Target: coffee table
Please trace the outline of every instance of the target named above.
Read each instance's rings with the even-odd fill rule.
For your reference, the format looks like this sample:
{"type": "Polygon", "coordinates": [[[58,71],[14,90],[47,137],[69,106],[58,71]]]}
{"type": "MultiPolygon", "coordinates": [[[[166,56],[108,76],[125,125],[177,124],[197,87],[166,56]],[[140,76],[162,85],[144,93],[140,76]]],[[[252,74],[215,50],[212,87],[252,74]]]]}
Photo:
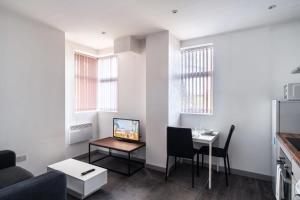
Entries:
{"type": "Polygon", "coordinates": [[[145,143],[143,142],[131,142],[119,140],[115,138],[111,137],[110,137],[99,139],[92,141],[89,142],[89,163],[96,165],[96,162],[98,162],[97,166],[101,164],[97,161],[105,160],[104,159],[112,157],[119,159],[125,160],[127,163],[127,168],[126,172],[115,169],[113,167],[105,166],[101,165],[111,171],[129,176],[144,168],[145,163],[142,161],[135,160],[131,159],[131,153],[143,147],[145,147],[145,143]],[[92,161],[91,158],[91,146],[95,146],[108,149],[109,150],[109,154],[105,156],[98,159],[92,161]],[[112,155],[111,149],[112,150],[122,152],[127,154],[127,158],[122,157],[120,156],[112,155]],[[132,163],[138,165],[137,168],[132,170],[131,167],[132,163]]]}
{"type": "Polygon", "coordinates": [[[107,183],[107,170],[103,168],[83,162],[73,159],[68,159],[48,166],[47,169],[48,171],[55,170],[65,173],[67,177],[67,183],[68,193],[76,197],[83,199],[100,189],[101,187],[107,183]],[[82,177],[81,173],[91,169],[95,169],[96,170],[83,176],[82,177]]]}

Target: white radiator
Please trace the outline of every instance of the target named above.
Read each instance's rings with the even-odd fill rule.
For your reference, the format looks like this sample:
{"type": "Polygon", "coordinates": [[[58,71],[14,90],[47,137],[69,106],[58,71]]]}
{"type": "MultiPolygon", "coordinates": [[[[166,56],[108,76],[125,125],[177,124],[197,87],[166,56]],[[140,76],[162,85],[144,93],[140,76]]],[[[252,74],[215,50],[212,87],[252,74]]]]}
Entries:
{"type": "Polygon", "coordinates": [[[69,132],[69,144],[73,144],[90,140],[91,138],[92,140],[93,132],[92,123],[86,123],[84,124],[80,124],[71,126],[69,132]]]}

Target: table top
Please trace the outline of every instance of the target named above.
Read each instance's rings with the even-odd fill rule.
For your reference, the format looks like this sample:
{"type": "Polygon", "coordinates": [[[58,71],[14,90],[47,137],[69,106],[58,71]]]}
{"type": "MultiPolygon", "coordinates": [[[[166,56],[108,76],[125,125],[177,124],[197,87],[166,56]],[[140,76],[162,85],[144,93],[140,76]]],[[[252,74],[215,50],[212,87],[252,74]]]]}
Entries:
{"type": "Polygon", "coordinates": [[[119,151],[127,152],[131,152],[136,150],[140,148],[145,146],[145,143],[143,142],[129,142],[116,139],[112,137],[106,137],[108,138],[99,139],[92,141],[89,144],[101,147],[108,148],[119,151]]]}
{"type": "Polygon", "coordinates": [[[217,131],[213,131],[212,134],[206,134],[204,130],[200,129],[201,130],[192,130],[192,133],[193,141],[197,143],[212,143],[218,138],[219,134],[219,132],[217,131]]]}
{"type": "Polygon", "coordinates": [[[107,170],[103,168],[93,165],[80,161],[73,159],[68,159],[48,166],[49,169],[56,170],[65,173],[65,174],[77,179],[84,181],[85,181],[98,175],[103,173],[107,172],[107,170]],[[82,177],[81,173],[91,169],[95,169],[96,170],[92,172],[83,176],[82,177]]]}

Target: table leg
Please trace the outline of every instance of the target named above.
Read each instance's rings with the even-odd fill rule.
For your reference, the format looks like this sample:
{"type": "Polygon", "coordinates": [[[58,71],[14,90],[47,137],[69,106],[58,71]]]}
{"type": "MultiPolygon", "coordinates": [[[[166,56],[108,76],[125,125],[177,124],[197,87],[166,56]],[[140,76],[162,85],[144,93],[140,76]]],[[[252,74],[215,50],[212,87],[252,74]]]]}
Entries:
{"type": "Polygon", "coordinates": [[[91,145],[89,143],[89,154],[88,152],[89,158],[89,163],[91,163],[91,158],[90,151],[91,145]]]}
{"type": "MultiPolygon", "coordinates": [[[[216,159],[217,171],[218,173],[219,171],[219,158],[218,157],[214,158],[216,159]]],[[[219,147],[220,146],[219,143],[220,141],[218,136],[217,141],[217,146],[219,147]]]]}
{"type": "Polygon", "coordinates": [[[212,169],[212,144],[210,141],[209,146],[209,189],[211,189],[211,183],[212,169]]]}
{"type": "Polygon", "coordinates": [[[128,152],[128,176],[130,176],[130,152],[128,152]]]}
{"type": "Polygon", "coordinates": [[[111,156],[111,149],[109,147],[109,156],[111,156]]]}

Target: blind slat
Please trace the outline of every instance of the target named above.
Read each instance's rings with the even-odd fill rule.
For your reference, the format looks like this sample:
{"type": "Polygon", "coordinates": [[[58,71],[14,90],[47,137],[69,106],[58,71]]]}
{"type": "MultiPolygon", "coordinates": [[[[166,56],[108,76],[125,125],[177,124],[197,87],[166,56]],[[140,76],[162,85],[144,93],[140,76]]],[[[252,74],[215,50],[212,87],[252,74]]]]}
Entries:
{"type": "Polygon", "coordinates": [[[213,110],[212,106],[212,102],[213,70],[213,46],[208,46],[206,47],[201,47],[197,49],[194,49],[191,51],[188,49],[183,50],[182,53],[181,80],[182,86],[182,112],[189,113],[212,114],[213,110]]]}
{"type": "Polygon", "coordinates": [[[97,97],[96,93],[97,81],[96,76],[97,78],[97,59],[86,56],[82,55],[84,54],[79,54],[75,53],[74,57],[75,71],[75,110],[76,112],[83,111],[96,110],[97,108],[97,97]]]}
{"type": "Polygon", "coordinates": [[[117,110],[117,85],[118,81],[117,66],[117,57],[115,56],[107,56],[109,57],[104,57],[100,58],[99,71],[99,79],[100,85],[99,90],[99,107],[100,111],[107,112],[116,112],[117,110]]]}

